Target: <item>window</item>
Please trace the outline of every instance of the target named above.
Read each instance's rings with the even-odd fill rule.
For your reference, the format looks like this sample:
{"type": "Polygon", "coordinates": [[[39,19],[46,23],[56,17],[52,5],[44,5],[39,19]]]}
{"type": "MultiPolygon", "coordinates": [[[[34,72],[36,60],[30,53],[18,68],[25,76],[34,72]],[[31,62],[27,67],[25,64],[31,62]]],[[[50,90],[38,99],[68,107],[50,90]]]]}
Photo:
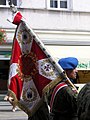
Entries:
{"type": "Polygon", "coordinates": [[[57,6],[58,4],[57,0],[50,0],[50,7],[55,8],[59,7],[57,6]]]}
{"type": "Polygon", "coordinates": [[[0,0],[0,6],[10,6],[8,5],[12,3],[11,2],[12,1],[12,2],[15,6],[20,6],[21,4],[21,0],[15,0],[10,0],[8,3],[9,0],[4,0],[0,0]]]}
{"type": "MultiPolygon", "coordinates": [[[[12,0],[13,5],[17,6],[17,0],[12,0]]],[[[10,3],[11,5],[11,2],[10,3]]]]}
{"type": "Polygon", "coordinates": [[[60,0],[60,8],[67,8],[67,0],[60,0]]]}
{"type": "Polygon", "coordinates": [[[50,0],[50,7],[53,8],[67,8],[67,0],[50,0]]]}
{"type": "Polygon", "coordinates": [[[0,5],[6,5],[6,0],[0,0],[0,5]]]}
{"type": "Polygon", "coordinates": [[[47,7],[50,9],[71,9],[72,5],[72,0],[47,0],[47,7]]]}

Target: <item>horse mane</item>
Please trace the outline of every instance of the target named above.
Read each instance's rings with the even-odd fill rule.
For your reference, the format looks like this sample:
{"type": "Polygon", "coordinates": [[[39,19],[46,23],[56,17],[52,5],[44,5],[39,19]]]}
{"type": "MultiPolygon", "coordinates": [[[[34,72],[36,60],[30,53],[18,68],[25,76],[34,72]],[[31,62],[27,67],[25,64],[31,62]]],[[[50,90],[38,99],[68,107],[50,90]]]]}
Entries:
{"type": "Polygon", "coordinates": [[[90,83],[85,84],[84,86],[80,91],[77,98],[77,111],[79,120],[90,120],[90,83]]]}

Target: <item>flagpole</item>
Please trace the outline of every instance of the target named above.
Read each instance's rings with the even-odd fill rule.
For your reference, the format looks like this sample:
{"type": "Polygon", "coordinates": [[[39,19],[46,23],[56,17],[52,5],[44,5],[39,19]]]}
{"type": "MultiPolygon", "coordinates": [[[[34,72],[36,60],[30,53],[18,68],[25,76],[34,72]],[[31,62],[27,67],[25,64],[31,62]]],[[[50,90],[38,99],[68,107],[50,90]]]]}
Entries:
{"type": "MultiPolygon", "coordinates": [[[[31,35],[32,33],[32,35],[34,39],[38,45],[46,55],[49,60],[57,70],[59,73],[62,79],[64,79],[66,83],[72,86],[76,91],[78,94],[78,92],[75,86],[74,85],[67,76],[64,72],[64,71],[60,65],[55,61],[49,53],[48,51],[44,46],[44,45],[39,38],[32,29],[24,18],[22,18],[22,21],[24,21],[26,28],[31,35]],[[28,26],[28,27],[27,28],[27,26],[28,26]]],[[[9,2],[10,7],[13,13],[16,13],[17,12],[17,8],[13,5],[13,0],[8,0],[9,2]]]]}

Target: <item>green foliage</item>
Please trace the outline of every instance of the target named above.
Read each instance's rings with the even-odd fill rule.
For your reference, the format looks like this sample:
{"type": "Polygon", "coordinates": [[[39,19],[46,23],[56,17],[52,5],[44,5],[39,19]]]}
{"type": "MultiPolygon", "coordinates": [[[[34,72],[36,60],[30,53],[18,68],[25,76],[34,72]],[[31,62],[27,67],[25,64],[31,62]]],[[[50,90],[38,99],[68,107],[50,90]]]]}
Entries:
{"type": "Polygon", "coordinates": [[[0,44],[7,42],[6,41],[6,31],[4,29],[0,29],[0,44]]]}

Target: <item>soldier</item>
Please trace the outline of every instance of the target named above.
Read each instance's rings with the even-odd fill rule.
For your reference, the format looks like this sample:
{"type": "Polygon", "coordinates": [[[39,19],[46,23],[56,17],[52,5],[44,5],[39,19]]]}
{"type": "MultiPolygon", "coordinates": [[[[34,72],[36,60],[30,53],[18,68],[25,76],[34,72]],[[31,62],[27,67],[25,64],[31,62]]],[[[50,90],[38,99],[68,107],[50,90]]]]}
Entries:
{"type": "MultiPolygon", "coordinates": [[[[65,80],[63,80],[58,84],[56,85],[52,93],[52,94],[50,102],[50,112],[51,110],[50,116],[52,120],[78,120],[77,113],[77,101],[76,103],[77,92],[74,92],[76,91],[72,89],[70,85],[65,83],[65,80]]],[[[77,58],[71,57],[67,57],[69,58],[63,58],[58,61],[59,64],[64,70],[70,80],[73,81],[73,79],[76,79],[77,73],[78,72],[76,68],[78,64],[78,62],[77,58]]]]}

